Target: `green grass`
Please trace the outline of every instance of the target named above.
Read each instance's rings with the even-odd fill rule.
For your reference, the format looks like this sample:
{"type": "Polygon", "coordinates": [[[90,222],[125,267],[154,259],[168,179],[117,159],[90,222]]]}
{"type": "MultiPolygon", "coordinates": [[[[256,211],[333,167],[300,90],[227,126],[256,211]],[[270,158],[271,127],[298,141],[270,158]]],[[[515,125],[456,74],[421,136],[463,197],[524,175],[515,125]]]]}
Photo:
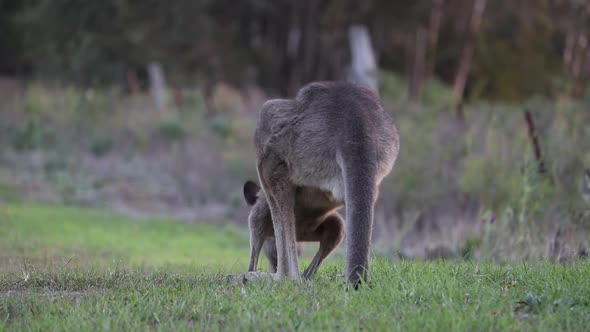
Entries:
{"type": "Polygon", "coordinates": [[[63,261],[103,264],[114,260],[133,265],[161,266],[165,264],[209,266],[214,267],[235,265],[242,269],[247,266],[248,235],[236,227],[199,224],[183,224],[168,220],[147,220],[133,219],[95,210],[34,205],[0,205],[0,265],[20,266],[27,261],[45,265],[63,261]]]}
{"type": "Polygon", "coordinates": [[[0,251],[3,258],[0,262],[0,330],[62,331],[131,330],[285,330],[450,331],[526,331],[531,330],[554,331],[560,330],[585,331],[590,323],[590,263],[581,261],[571,266],[554,265],[544,262],[518,263],[502,265],[474,262],[405,262],[379,258],[372,261],[370,286],[357,291],[346,290],[341,274],[343,263],[334,259],[321,268],[314,280],[302,283],[261,281],[246,285],[237,285],[226,275],[230,272],[242,271],[247,259],[247,236],[233,228],[182,224],[161,220],[135,220],[95,211],[53,207],[12,205],[0,208],[0,251]],[[78,251],[83,252],[76,262],[63,261],[78,251]],[[15,257],[21,264],[7,263],[7,257],[15,257]]]}

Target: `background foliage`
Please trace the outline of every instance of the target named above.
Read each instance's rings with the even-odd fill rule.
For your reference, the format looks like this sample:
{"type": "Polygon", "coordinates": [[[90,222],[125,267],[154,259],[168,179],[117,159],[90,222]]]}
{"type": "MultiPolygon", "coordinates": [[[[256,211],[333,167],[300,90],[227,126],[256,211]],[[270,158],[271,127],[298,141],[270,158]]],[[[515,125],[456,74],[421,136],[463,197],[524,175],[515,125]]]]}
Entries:
{"type": "Polygon", "coordinates": [[[556,89],[572,79],[582,84],[576,91],[580,95],[590,72],[590,51],[586,51],[590,30],[590,6],[586,1],[568,0],[496,0],[487,2],[481,27],[471,32],[470,21],[474,0],[335,1],[207,0],[143,1],[125,0],[85,1],[65,0],[1,0],[0,5],[0,28],[3,32],[0,38],[0,73],[12,74],[43,75],[90,85],[124,82],[127,69],[139,69],[141,76],[145,76],[144,67],[153,60],[163,63],[172,83],[228,81],[238,85],[257,84],[274,93],[291,93],[303,83],[314,80],[341,78],[349,61],[348,26],[359,23],[369,26],[381,68],[409,77],[416,45],[415,36],[418,30],[427,30],[429,43],[427,54],[428,65],[424,75],[452,84],[464,46],[472,33],[476,33],[475,53],[467,91],[470,96],[510,100],[520,100],[535,95],[555,95],[556,89]],[[440,26],[432,26],[435,3],[442,3],[440,26]],[[583,57],[580,67],[573,73],[567,68],[570,57],[583,57]]]}

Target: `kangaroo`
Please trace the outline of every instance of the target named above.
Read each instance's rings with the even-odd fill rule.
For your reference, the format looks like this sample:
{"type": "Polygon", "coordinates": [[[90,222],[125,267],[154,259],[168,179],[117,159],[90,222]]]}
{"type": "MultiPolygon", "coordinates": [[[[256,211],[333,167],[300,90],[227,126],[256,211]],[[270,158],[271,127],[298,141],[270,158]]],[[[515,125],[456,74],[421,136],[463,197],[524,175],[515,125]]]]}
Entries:
{"type": "MultiPolygon", "coordinates": [[[[263,190],[258,195],[251,216],[270,212],[277,252],[277,269],[272,278],[298,280],[302,279],[298,270],[297,239],[316,238],[329,227],[335,232],[339,232],[339,226],[333,226],[343,222],[335,210],[345,205],[346,263],[345,272],[348,282],[357,287],[367,276],[374,207],[381,181],[392,170],[399,151],[399,135],[391,117],[384,109],[376,94],[367,88],[344,82],[316,82],[303,87],[293,99],[276,99],[265,102],[260,111],[254,138],[256,150],[257,172],[263,190]]],[[[255,241],[251,246],[251,268],[255,267],[260,244],[256,234],[250,238],[255,241]]],[[[304,273],[304,278],[315,271],[326,251],[320,250],[317,262],[313,262],[304,273]]],[[[338,241],[333,239],[322,242],[332,245],[338,241]]]]}
{"type": "MultiPolygon", "coordinates": [[[[301,241],[320,241],[320,246],[318,251],[305,271],[302,277],[309,279],[313,276],[322,262],[337,246],[341,241],[344,235],[344,228],[342,218],[335,212],[325,215],[319,215],[308,207],[299,205],[295,207],[295,217],[297,221],[296,230],[297,250],[297,256],[300,256],[302,249],[301,241]]],[[[244,196],[248,205],[252,206],[249,218],[250,240],[252,249],[249,268],[249,272],[257,271],[258,259],[262,246],[270,264],[270,273],[276,273],[278,262],[277,252],[272,218],[269,206],[264,196],[258,197],[260,190],[259,186],[250,180],[244,184],[244,196]]],[[[298,188],[296,195],[305,196],[309,194],[304,188],[298,188]]],[[[313,197],[313,192],[312,196],[304,197],[305,200],[313,197]]]]}

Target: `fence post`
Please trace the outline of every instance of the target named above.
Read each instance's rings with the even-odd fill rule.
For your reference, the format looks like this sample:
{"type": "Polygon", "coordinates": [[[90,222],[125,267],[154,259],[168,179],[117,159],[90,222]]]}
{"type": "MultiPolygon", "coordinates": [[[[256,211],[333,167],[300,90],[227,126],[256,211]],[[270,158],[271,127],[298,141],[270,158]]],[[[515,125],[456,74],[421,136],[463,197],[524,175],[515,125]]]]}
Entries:
{"type": "Polygon", "coordinates": [[[352,25],[349,30],[349,38],[351,50],[351,55],[352,61],[348,75],[348,80],[352,82],[367,86],[377,93],[378,93],[378,73],[375,55],[372,47],[368,29],[362,25],[352,25]]]}
{"type": "Polygon", "coordinates": [[[166,106],[166,86],[163,69],[161,65],[157,62],[153,62],[148,65],[148,72],[150,83],[150,88],[156,107],[160,111],[164,111],[166,106]]]}

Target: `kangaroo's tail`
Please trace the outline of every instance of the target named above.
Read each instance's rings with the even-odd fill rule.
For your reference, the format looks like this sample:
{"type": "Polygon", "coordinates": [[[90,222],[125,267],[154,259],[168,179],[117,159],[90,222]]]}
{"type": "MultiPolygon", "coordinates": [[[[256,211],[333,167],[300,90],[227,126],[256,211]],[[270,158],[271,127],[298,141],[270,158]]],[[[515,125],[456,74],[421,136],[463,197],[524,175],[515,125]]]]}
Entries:
{"type": "Polygon", "coordinates": [[[356,287],[361,280],[366,280],[368,273],[369,250],[371,239],[373,220],[373,212],[376,195],[376,167],[375,152],[370,144],[358,144],[341,153],[338,157],[342,172],[344,183],[344,191],[346,218],[346,245],[347,251],[346,274],[349,281],[356,287]]]}

